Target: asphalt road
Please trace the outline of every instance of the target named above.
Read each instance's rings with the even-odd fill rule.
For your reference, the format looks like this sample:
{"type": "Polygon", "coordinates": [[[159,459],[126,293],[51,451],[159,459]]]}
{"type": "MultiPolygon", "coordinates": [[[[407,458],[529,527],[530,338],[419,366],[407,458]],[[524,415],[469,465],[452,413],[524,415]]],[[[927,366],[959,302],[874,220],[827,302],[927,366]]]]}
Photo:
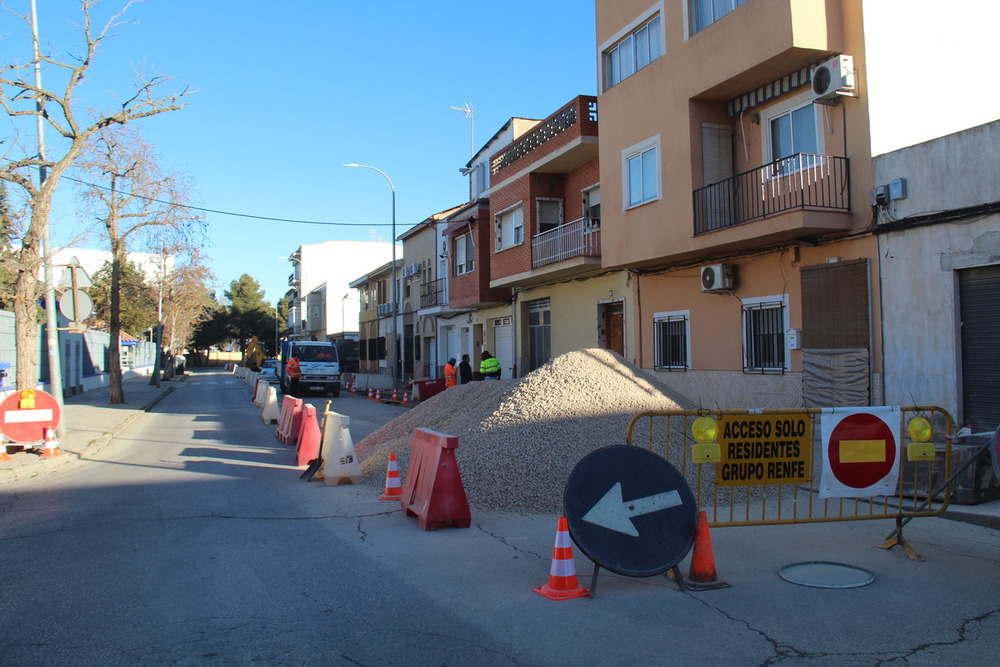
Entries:
{"type": "MultiPolygon", "coordinates": [[[[892,526],[883,521],[714,529],[711,541],[719,574],[732,588],[684,593],[664,575],[636,578],[601,572],[596,597],[554,602],[533,592],[549,578],[557,516],[489,514],[475,509],[475,488],[466,490],[473,508],[473,527],[424,532],[392,502],[379,501],[368,485],[330,487],[301,481],[292,451],[274,440],[274,426],[262,424],[245,384],[222,372],[198,372],[91,460],[74,463],[53,476],[0,488],[0,665],[266,664],[271,665],[980,665],[995,664],[1000,636],[1000,531],[938,518],[913,520],[905,534],[926,562],[911,562],[901,551],[876,549],[892,526]],[[777,575],[782,566],[817,559],[865,568],[876,576],[873,584],[848,590],[792,585],[777,575]]],[[[403,409],[344,395],[330,407],[350,416],[354,442],[403,409]]],[[[580,584],[590,584],[591,563],[576,553],[580,584]]]]}

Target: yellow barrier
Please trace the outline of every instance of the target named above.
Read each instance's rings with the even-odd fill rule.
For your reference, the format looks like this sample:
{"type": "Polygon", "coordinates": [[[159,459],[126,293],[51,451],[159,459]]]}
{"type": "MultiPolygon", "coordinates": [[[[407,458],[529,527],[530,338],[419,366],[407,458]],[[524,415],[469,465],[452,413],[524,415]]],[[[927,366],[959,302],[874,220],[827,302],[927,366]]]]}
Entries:
{"type": "Polygon", "coordinates": [[[911,559],[921,560],[902,537],[902,527],[910,518],[941,515],[948,507],[952,487],[938,488],[950,477],[953,421],[946,409],[930,406],[908,406],[897,408],[845,408],[761,410],[698,410],[652,411],[635,414],[627,428],[626,443],[644,447],[665,457],[689,482],[699,508],[707,511],[710,526],[744,526],[882,519],[896,520],[895,535],[880,547],[901,546],[911,559]]]}

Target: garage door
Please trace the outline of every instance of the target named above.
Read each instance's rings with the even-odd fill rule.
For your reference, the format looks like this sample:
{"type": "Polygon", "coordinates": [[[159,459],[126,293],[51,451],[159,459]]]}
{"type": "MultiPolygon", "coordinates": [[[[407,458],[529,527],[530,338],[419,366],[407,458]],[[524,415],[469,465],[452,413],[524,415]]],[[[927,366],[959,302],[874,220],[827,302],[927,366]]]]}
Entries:
{"type": "Polygon", "coordinates": [[[1000,350],[997,334],[1000,329],[1000,301],[997,297],[1000,292],[1000,265],[964,269],[959,273],[962,361],[962,411],[963,425],[971,426],[973,431],[994,430],[1000,423],[1000,350]]]}

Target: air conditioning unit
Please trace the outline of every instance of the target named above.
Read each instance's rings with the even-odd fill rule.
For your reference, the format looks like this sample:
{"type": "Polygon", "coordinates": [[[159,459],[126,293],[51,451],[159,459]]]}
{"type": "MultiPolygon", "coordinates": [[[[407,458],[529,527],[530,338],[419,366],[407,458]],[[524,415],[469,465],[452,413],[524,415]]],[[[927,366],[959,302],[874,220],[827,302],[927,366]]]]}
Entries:
{"type": "Polygon", "coordinates": [[[836,105],[841,96],[856,96],[855,79],[855,73],[852,56],[846,55],[840,55],[817,65],[813,72],[812,81],[813,102],[831,105],[836,105]]]}
{"type": "Polygon", "coordinates": [[[421,270],[421,265],[418,261],[417,263],[412,263],[403,267],[402,272],[402,276],[404,279],[419,274],[421,270]]]}
{"type": "Polygon", "coordinates": [[[701,287],[703,292],[711,293],[732,290],[734,287],[734,274],[733,265],[724,263],[701,267],[701,287]]]}

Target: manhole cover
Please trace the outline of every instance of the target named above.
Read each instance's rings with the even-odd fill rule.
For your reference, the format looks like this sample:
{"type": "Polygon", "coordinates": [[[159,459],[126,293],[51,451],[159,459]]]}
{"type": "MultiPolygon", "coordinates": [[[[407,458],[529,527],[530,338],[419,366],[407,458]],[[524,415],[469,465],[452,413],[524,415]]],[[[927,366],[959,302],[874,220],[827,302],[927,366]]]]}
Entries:
{"type": "Polygon", "coordinates": [[[822,588],[852,588],[866,586],[874,581],[874,574],[865,569],[840,563],[820,561],[811,561],[791,564],[784,567],[779,571],[779,575],[785,580],[795,584],[811,587],[822,588]]]}

